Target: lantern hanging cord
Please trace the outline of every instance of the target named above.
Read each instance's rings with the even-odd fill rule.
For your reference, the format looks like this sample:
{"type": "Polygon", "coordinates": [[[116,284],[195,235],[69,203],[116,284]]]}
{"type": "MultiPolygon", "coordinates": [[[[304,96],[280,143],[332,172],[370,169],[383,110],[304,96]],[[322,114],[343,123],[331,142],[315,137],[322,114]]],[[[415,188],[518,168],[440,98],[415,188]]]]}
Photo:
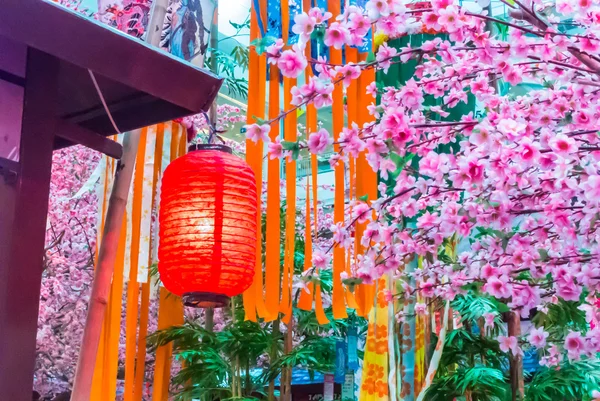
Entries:
{"type": "Polygon", "coordinates": [[[93,72],[89,69],[88,70],[89,74],[97,92],[99,96],[103,106],[109,118],[111,123],[117,134],[121,134],[121,132],[117,126],[110,111],[100,88],[93,72]]]}
{"type": "Polygon", "coordinates": [[[217,129],[215,124],[210,118],[207,112],[203,112],[204,117],[209,128],[210,133],[207,142],[208,144],[212,144],[215,136],[224,143],[225,141],[217,134],[224,133],[227,131],[219,130],[217,129]]]}

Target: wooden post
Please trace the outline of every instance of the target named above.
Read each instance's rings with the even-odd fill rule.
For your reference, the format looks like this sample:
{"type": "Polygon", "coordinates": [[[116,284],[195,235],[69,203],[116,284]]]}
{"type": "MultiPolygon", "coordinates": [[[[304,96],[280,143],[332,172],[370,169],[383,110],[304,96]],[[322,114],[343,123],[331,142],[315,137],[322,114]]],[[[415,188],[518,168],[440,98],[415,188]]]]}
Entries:
{"type": "Polygon", "coordinates": [[[0,177],[0,365],[0,399],[14,401],[30,401],[32,397],[33,378],[36,352],[36,339],[47,213],[55,127],[56,123],[55,112],[57,92],[58,60],[50,55],[30,48],[27,57],[25,99],[21,129],[19,171],[13,184],[0,177]]]}
{"type": "MultiPolygon", "coordinates": [[[[512,401],[522,400],[524,395],[523,359],[522,355],[513,355],[511,351],[509,358],[509,363],[510,381],[512,396],[512,401]]],[[[521,329],[520,325],[521,323],[519,314],[512,312],[507,312],[504,317],[508,327],[507,330],[509,336],[519,337],[521,333],[521,329]]]]}
{"type": "Polygon", "coordinates": [[[98,262],[95,272],[81,348],[79,355],[71,400],[76,401],[89,401],[99,342],[109,294],[123,218],[131,183],[140,136],[139,130],[133,132],[125,134],[123,149],[123,157],[118,165],[110,198],[98,258],[98,262]]]}

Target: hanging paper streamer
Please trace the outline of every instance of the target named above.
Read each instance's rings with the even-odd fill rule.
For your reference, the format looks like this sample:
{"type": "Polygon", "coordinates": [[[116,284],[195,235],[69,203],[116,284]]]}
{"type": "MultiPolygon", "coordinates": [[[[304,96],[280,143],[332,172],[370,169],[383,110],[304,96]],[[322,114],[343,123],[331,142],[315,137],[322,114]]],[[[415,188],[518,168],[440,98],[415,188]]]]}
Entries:
{"type": "Polygon", "coordinates": [[[335,376],[335,382],[339,383],[343,383],[344,381],[346,370],[346,354],[347,356],[346,347],[347,347],[346,342],[340,340],[336,342],[336,351],[335,376]]]}
{"type": "Polygon", "coordinates": [[[348,330],[347,338],[348,344],[348,369],[354,371],[358,370],[359,366],[358,356],[357,352],[358,346],[358,338],[356,326],[351,322],[351,326],[348,330]]]}
{"type": "MultiPolygon", "coordinates": [[[[372,51],[372,47],[373,35],[372,30],[369,30],[368,34],[364,38],[363,43],[359,46],[352,46],[357,48],[360,53],[368,53],[372,51]]],[[[368,0],[350,0],[349,4],[360,7],[364,10],[368,0]]]]}
{"type": "MultiPolygon", "coordinates": [[[[425,337],[424,339],[425,331],[425,316],[421,315],[414,316],[415,322],[415,356],[414,379],[415,396],[419,394],[424,383],[425,377],[425,337]]],[[[423,299],[422,295],[417,295],[417,303],[423,303],[423,299]]]]}
{"type": "MultiPolygon", "coordinates": [[[[316,60],[320,57],[324,58],[325,60],[329,60],[329,56],[328,49],[323,43],[315,39],[311,40],[311,57],[316,60]]],[[[328,0],[316,0],[315,6],[325,11],[328,11],[328,0]]],[[[317,73],[313,65],[313,73],[317,73]]]]}
{"type": "MultiPolygon", "coordinates": [[[[401,337],[402,362],[401,373],[402,390],[401,395],[404,401],[413,401],[415,398],[415,355],[416,349],[415,344],[416,338],[415,334],[416,330],[415,317],[414,319],[415,309],[414,300],[409,300],[408,304],[404,308],[404,313],[405,319],[401,326],[402,327],[400,335],[401,337]]],[[[415,270],[417,263],[416,258],[405,266],[405,273],[408,274],[415,270]]],[[[414,280],[410,284],[414,287],[415,285],[414,280]]]]}
{"type": "MultiPolygon", "coordinates": [[[[119,362],[119,340],[122,324],[126,325],[125,399],[135,401],[141,400],[144,380],[146,347],[145,340],[149,318],[150,286],[148,279],[148,266],[156,262],[155,245],[152,240],[152,212],[157,203],[157,190],[159,179],[169,160],[178,157],[181,146],[180,137],[185,141],[184,128],[177,123],[170,122],[142,129],[138,151],[129,205],[125,213],[115,260],[115,267],[95,368],[91,400],[96,401],[114,401],[116,394],[116,387],[119,362]],[[125,309],[127,320],[122,322],[122,305],[124,285],[128,281],[128,300],[125,309]],[[141,306],[137,312],[140,299],[140,284],[141,283],[141,306]]],[[[113,160],[105,159],[98,182],[99,214],[99,227],[103,227],[116,164],[113,160]]],[[[159,327],[168,327],[183,320],[183,310],[178,299],[172,295],[168,301],[165,297],[161,298],[159,305],[159,327]]],[[[156,401],[166,400],[168,392],[159,389],[168,389],[170,375],[170,351],[161,347],[157,353],[157,366],[162,366],[155,382],[163,397],[155,396],[156,401]]],[[[121,142],[123,135],[114,138],[121,142]]]]}
{"type": "MultiPolygon", "coordinates": [[[[266,76],[266,55],[257,55],[255,47],[251,46],[249,50],[249,61],[248,74],[249,78],[248,89],[249,93],[255,94],[252,102],[249,102],[247,112],[247,124],[256,123],[256,118],[264,119],[265,111],[265,99],[266,85],[264,77],[266,76]]],[[[264,299],[262,253],[258,251],[256,253],[254,280],[252,286],[242,294],[246,320],[257,321],[257,316],[262,317],[268,316],[264,299]]],[[[255,144],[252,140],[246,140],[246,160],[253,170],[256,178],[257,188],[262,188],[262,162],[264,145],[262,140],[255,144]]],[[[262,23],[262,18],[266,19],[266,0],[253,0],[252,5],[250,23],[250,42],[264,36],[265,32],[262,23]]],[[[260,212],[257,216],[257,250],[262,249],[262,217],[260,212]]],[[[261,205],[261,192],[257,190],[257,202],[261,205]]]]}
{"type": "Polygon", "coordinates": [[[299,35],[295,34],[292,30],[294,23],[294,17],[302,12],[302,5],[300,0],[288,0],[289,8],[289,23],[288,36],[288,40],[287,44],[291,46],[292,45],[298,43],[299,35]]]}
{"type": "Polygon", "coordinates": [[[266,36],[269,36],[274,38],[278,38],[282,37],[281,11],[281,2],[277,0],[268,0],[267,5],[267,11],[268,19],[266,36]]]}
{"type": "Polygon", "coordinates": [[[210,37],[210,30],[216,3],[211,0],[190,1],[184,0],[170,0],[166,13],[160,40],[160,47],[175,56],[186,60],[202,68],[209,45],[210,37]]]}
{"type": "Polygon", "coordinates": [[[362,377],[362,382],[360,392],[359,401],[387,401],[391,398],[389,397],[388,376],[388,364],[389,352],[388,339],[389,333],[388,310],[390,306],[386,298],[388,280],[385,276],[378,280],[377,286],[378,290],[376,307],[372,309],[369,315],[368,333],[364,358],[362,377]]]}
{"type": "Polygon", "coordinates": [[[448,324],[448,317],[450,314],[450,302],[446,301],[443,320],[442,327],[439,334],[438,341],[434,353],[431,359],[428,371],[426,377],[424,385],[421,391],[418,396],[417,401],[423,401],[427,390],[430,386],[434,378],[436,373],[439,366],[444,347],[445,340],[447,332],[448,324]]]}

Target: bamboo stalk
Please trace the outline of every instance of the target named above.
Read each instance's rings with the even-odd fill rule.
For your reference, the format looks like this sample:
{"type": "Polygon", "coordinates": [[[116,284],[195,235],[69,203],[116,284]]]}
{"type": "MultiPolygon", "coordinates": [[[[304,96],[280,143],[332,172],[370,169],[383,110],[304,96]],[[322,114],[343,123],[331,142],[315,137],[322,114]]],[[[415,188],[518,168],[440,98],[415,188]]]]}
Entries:
{"type": "Polygon", "coordinates": [[[90,399],[91,389],[95,365],[102,327],[107,305],[123,218],[129,193],[140,136],[140,130],[125,134],[123,145],[123,155],[117,167],[113,186],[108,206],[100,249],[91,292],[83,338],[78,360],[71,401],[86,401],[90,399]]]}

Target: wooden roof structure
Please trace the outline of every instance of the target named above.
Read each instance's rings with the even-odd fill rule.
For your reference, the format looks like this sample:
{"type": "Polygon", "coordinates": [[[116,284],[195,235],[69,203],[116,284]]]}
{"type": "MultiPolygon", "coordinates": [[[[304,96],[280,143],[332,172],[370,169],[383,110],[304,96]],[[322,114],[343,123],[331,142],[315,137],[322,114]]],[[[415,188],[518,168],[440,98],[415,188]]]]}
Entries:
{"type": "Polygon", "coordinates": [[[118,130],[123,132],[209,110],[223,82],[218,77],[112,28],[86,18],[49,0],[0,0],[0,339],[0,398],[13,401],[31,401],[35,357],[37,324],[52,156],[52,150],[78,143],[120,159],[122,146],[108,138],[118,130]],[[116,124],[111,122],[101,99],[102,97],[116,124]]]}

